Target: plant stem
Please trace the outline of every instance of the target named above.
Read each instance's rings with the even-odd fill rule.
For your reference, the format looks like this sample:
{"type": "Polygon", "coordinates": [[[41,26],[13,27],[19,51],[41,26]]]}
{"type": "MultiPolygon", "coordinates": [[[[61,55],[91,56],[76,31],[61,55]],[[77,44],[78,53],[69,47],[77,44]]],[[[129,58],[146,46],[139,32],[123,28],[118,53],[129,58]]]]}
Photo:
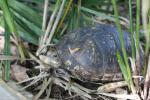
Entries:
{"type": "Polygon", "coordinates": [[[136,49],[138,53],[139,51],[139,37],[140,23],[140,0],[136,0],[136,49]]]}
{"type": "Polygon", "coordinates": [[[133,81],[132,80],[131,71],[129,66],[128,59],[125,47],[124,43],[123,32],[122,32],[120,23],[119,19],[118,15],[119,16],[117,8],[116,1],[114,0],[112,0],[113,8],[114,8],[114,12],[116,19],[115,17],[116,23],[116,25],[118,29],[119,33],[119,37],[120,41],[123,54],[124,61],[126,66],[128,79],[129,80],[126,80],[128,84],[129,81],[129,85],[133,91],[134,93],[133,81]]]}
{"type": "Polygon", "coordinates": [[[46,25],[47,14],[48,8],[49,0],[45,0],[44,9],[43,17],[42,30],[45,31],[46,25]]]}
{"type": "Polygon", "coordinates": [[[133,23],[132,10],[132,0],[129,0],[129,9],[130,23],[130,31],[131,37],[130,35],[131,39],[131,44],[132,54],[132,58],[135,58],[135,47],[134,42],[135,44],[134,40],[134,36],[133,27],[133,23]]]}
{"type": "Polygon", "coordinates": [[[51,44],[50,43],[55,32],[57,26],[62,14],[63,10],[66,0],[63,0],[59,10],[55,21],[53,25],[52,29],[50,33],[50,35],[47,41],[47,44],[51,44]]]}

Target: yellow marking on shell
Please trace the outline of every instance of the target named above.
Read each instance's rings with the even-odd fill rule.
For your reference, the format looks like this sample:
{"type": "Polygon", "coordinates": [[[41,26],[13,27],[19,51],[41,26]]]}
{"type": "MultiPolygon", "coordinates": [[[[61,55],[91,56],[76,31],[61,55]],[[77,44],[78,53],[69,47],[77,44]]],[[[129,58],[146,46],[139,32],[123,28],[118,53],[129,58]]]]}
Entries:
{"type": "Polygon", "coordinates": [[[79,48],[75,48],[71,49],[69,46],[69,51],[72,55],[73,54],[79,51],[81,49],[79,48]]]}

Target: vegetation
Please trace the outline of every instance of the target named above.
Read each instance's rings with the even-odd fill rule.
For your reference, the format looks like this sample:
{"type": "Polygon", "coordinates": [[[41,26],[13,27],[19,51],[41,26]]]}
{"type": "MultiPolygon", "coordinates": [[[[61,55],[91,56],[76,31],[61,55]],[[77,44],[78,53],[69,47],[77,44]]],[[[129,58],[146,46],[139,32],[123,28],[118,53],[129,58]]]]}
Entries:
{"type": "MultiPolygon", "coordinates": [[[[149,73],[150,75],[150,59],[149,55],[150,31],[150,14],[149,16],[150,8],[150,0],[142,0],[140,3],[140,0],[78,0],[0,0],[0,26],[5,27],[5,45],[3,54],[9,58],[11,54],[11,37],[14,41],[12,42],[17,46],[21,58],[21,62],[25,62],[27,58],[33,59],[40,65],[44,66],[41,62],[36,56],[42,53],[45,53],[46,47],[56,44],[59,40],[64,34],[82,27],[89,26],[93,25],[97,23],[101,23],[114,24],[118,28],[120,41],[123,54],[123,58],[119,53],[116,55],[118,59],[119,65],[125,80],[128,85],[129,93],[134,95],[129,95],[128,99],[140,99],[140,97],[146,100],[148,93],[148,84],[150,80],[149,73]],[[125,28],[130,34],[132,45],[132,57],[128,57],[125,49],[123,36],[122,32],[122,28],[125,28]],[[144,89],[142,90],[145,94],[139,95],[135,92],[140,86],[140,81],[139,70],[141,66],[141,63],[143,63],[143,83],[144,89]],[[26,50],[25,42],[26,42],[38,48],[34,53],[29,47],[26,50]],[[141,46],[143,49],[144,58],[142,61],[140,58],[141,50],[141,46]]],[[[88,98],[89,99],[93,99],[92,94],[98,95],[98,98],[102,98],[102,95],[110,97],[121,98],[108,93],[99,92],[90,90],[76,84],[70,84],[68,80],[66,81],[58,79],[54,80],[53,76],[49,78],[45,77],[45,80],[42,80],[43,77],[37,79],[44,81],[43,82],[44,85],[40,91],[35,97],[36,100],[42,95],[48,85],[49,85],[49,95],[47,92],[47,97],[49,97],[52,85],[52,83],[59,84],[64,84],[63,88],[70,87],[69,91],[73,90],[77,95],[79,94],[83,96],[82,99],[88,98]]],[[[1,65],[5,66],[4,69],[4,76],[3,76],[6,81],[10,80],[10,60],[6,59],[3,61],[1,61],[1,65]]],[[[32,85],[36,81],[32,81],[30,85],[32,85]]],[[[39,76],[42,74],[40,72],[39,76]]]]}

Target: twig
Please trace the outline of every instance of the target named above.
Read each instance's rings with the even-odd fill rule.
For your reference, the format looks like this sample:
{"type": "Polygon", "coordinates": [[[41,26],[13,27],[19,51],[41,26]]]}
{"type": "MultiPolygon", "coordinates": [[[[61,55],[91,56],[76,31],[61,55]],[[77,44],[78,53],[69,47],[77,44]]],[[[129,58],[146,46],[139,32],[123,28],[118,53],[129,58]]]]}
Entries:
{"type": "Polygon", "coordinates": [[[53,82],[52,81],[49,83],[49,87],[46,98],[44,99],[48,99],[51,93],[51,89],[52,89],[53,82]]]}
{"type": "Polygon", "coordinates": [[[20,60],[22,59],[16,56],[10,56],[4,55],[0,55],[0,61],[3,60],[20,60]]]}
{"type": "Polygon", "coordinates": [[[99,100],[99,98],[102,98],[104,100],[113,100],[108,98],[108,97],[100,95],[98,95],[98,97],[92,99],[95,100],[99,100]]]}
{"type": "Polygon", "coordinates": [[[45,69],[45,66],[42,61],[38,59],[38,58],[28,51],[29,56],[33,59],[38,63],[40,64],[39,69],[40,67],[40,72],[43,66],[44,66],[45,69]],[[41,68],[41,66],[42,66],[42,67],[41,68]]]}
{"type": "Polygon", "coordinates": [[[28,81],[34,80],[39,78],[43,78],[49,76],[49,74],[45,73],[44,72],[42,76],[41,73],[39,75],[31,78],[29,78],[25,80],[19,82],[16,84],[21,84],[28,81]]]}
{"type": "Polygon", "coordinates": [[[53,80],[52,77],[50,77],[44,86],[43,88],[42,86],[42,88],[39,92],[33,99],[34,100],[38,100],[38,99],[42,94],[47,87],[52,81],[53,80]]]}
{"type": "Polygon", "coordinates": [[[22,81],[18,83],[16,84],[18,84],[22,83],[26,81],[33,80],[30,84],[22,88],[22,90],[23,90],[29,87],[39,81],[44,77],[41,75],[46,73],[44,71],[42,74],[42,72],[38,75],[39,77],[30,78],[26,80],[22,81]],[[41,76],[42,76],[42,77],[41,78],[41,76]]]}
{"type": "Polygon", "coordinates": [[[77,94],[66,98],[64,98],[64,100],[68,100],[69,98],[69,100],[75,97],[79,96],[81,96],[77,94]]]}
{"type": "Polygon", "coordinates": [[[108,92],[106,93],[111,92],[113,91],[117,88],[123,87],[128,85],[125,81],[121,81],[119,82],[109,83],[99,87],[99,88],[97,89],[98,93],[106,92],[104,93],[108,92]]]}
{"type": "Polygon", "coordinates": [[[131,95],[119,94],[105,93],[98,93],[102,95],[111,97],[116,98],[125,99],[136,100],[140,100],[139,96],[137,95],[131,95]]]}
{"type": "Polygon", "coordinates": [[[27,88],[41,80],[41,78],[39,78],[34,80],[30,83],[30,84],[22,88],[21,90],[23,90],[27,88]]]}
{"type": "Polygon", "coordinates": [[[65,89],[67,89],[67,86],[70,85],[71,90],[80,95],[81,95],[81,98],[83,96],[87,98],[92,99],[91,95],[88,94],[87,91],[83,91],[84,89],[81,90],[81,89],[76,86],[75,87],[72,83],[71,85],[67,82],[58,78],[54,78],[54,83],[64,88],[65,89]]]}

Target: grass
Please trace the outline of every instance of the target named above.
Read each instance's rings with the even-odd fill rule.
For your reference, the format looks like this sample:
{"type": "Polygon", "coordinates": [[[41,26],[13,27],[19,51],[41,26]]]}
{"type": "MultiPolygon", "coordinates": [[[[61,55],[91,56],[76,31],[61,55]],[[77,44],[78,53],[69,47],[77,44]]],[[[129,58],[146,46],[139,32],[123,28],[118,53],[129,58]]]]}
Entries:
{"type": "MultiPolygon", "coordinates": [[[[4,52],[5,55],[10,55],[10,32],[14,32],[12,33],[16,32],[15,26],[14,28],[13,25],[14,27],[14,22],[9,9],[8,6],[7,2],[3,0],[1,0],[0,3],[1,8],[3,9],[4,16],[5,20],[4,18],[5,22],[5,30],[6,28],[5,35],[5,40],[6,40],[8,41],[5,41],[4,52]]],[[[5,61],[4,62],[4,77],[3,75],[4,80],[8,81],[10,78],[10,62],[11,61],[7,60],[5,61]]]]}
{"type": "Polygon", "coordinates": [[[139,38],[140,24],[140,0],[136,0],[136,37],[135,41],[136,47],[137,52],[139,53],[139,38]]]}
{"type": "MultiPolygon", "coordinates": [[[[150,31],[150,23],[147,19],[150,19],[150,15],[149,14],[150,10],[148,0],[145,7],[143,5],[142,12],[142,22],[143,20],[142,26],[140,23],[141,19],[140,18],[141,13],[140,10],[141,9],[140,4],[140,0],[136,0],[136,18],[133,17],[132,0],[129,0],[125,2],[121,0],[111,0],[112,4],[106,0],[101,1],[97,0],[79,0],[76,2],[73,0],[55,0],[52,2],[48,2],[48,0],[45,0],[45,4],[46,5],[42,7],[38,7],[38,4],[43,5],[44,1],[38,0],[32,0],[37,5],[29,6],[25,5],[32,2],[32,1],[21,0],[0,0],[0,7],[3,12],[6,33],[5,31],[5,40],[9,40],[5,42],[5,50],[4,55],[10,55],[10,33],[13,33],[13,38],[18,42],[19,46],[20,53],[22,57],[24,56],[23,51],[22,44],[20,44],[20,36],[26,41],[35,45],[39,45],[40,44],[39,48],[38,53],[42,53],[41,48],[52,43],[55,43],[55,41],[59,41],[59,38],[64,34],[68,32],[84,26],[89,26],[87,25],[95,24],[97,20],[96,18],[101,18],[101,22],[105,21],[110,22],[115,22],[117,29],[118,27],[119,36],[121,47],[123,54],[123,58],[118,51],[117,56],[121,71],[125,79],[128,84],[129,89],[131,89],[132,93],[135,94],[135,89],[133,75],[131,67],[133,67],[129,63],[129,56],[127,55],[124,43],[122,28],[120,23],[121,21],[118,9],[119,5],[123,3],[128,3],[129,9],[128,8],[129,16],[129,23],[130,23],[129,27],[130,35],[131,39],[132,59],[137,61],[141,59],[139,55],[140,53],[140,28],[142,27],[144,30],[145,38],[144,48],[145,48],[144,52],[145,56],[149,56],[150,31]],[[50,18],[48,15],[50,12],[50,18]],[[44,15],[43,12],[43,7],[44,9],[44,15]],[[114,10],[114,15],[112,14],[114,10]],[[134,22],[134,18],[135,20],[137,22],[134,22]],[[46,20],[49,19],[49,21],[46,20]],[[42,20],[43,17],[43,22],[42,20]],[[39,40],[40,37],[40,42],[39,40]]],[[[10,65],[10,61],[5,61],[5,79],[9,81],[10,65]]],[[[86,95],[86,97],[93,98],[89,94],[74,86],[70,87],[75,91],[79,90],[81,93],[86,95]]],[[[146,64],[145,69],[147,69],[147,64],[146,60],[142,60],[146,64]]],[[[145,73],[143,74],[149,75],[148,71],[147,74],[145,73]]],[[[56,80],[61,82],[63,80],[56,80]]],[[[69,84],[66,81],[65,84],[69,84]]]]}
{"type": "Polygon", "coordinates": [[[134,35],[133,22],[133,18],[132,14],[133,16],[132,11],[132,0],[129,0],[129,15],[130,21],[129,19],[130,23],[130,32],[131,36],[130,34],[131,39],[131,43],[132,53],[132,58],[135,58],[135,53],[136,55],[135,50],[135,46],[134,35]]]}
{"type": "Polygon", "coordinates": [[[129,88],[131,88],[134,93],[135,91],[132,79],[131,71],[128,61],[128,56],[126,52],[125,45],[123,44],[125,44],[123,36],[122,30],[120,25],[118,12],[115,0],[112,0],[113,8],[114,8],[114,12],[116,19],[116,25],[118,29],[120,42],[123,54],[123,58],[122,60],[120,54],[117,55],[119,62],[120,67],[122,70],[123,75],[128,84],[129,88]]]}

